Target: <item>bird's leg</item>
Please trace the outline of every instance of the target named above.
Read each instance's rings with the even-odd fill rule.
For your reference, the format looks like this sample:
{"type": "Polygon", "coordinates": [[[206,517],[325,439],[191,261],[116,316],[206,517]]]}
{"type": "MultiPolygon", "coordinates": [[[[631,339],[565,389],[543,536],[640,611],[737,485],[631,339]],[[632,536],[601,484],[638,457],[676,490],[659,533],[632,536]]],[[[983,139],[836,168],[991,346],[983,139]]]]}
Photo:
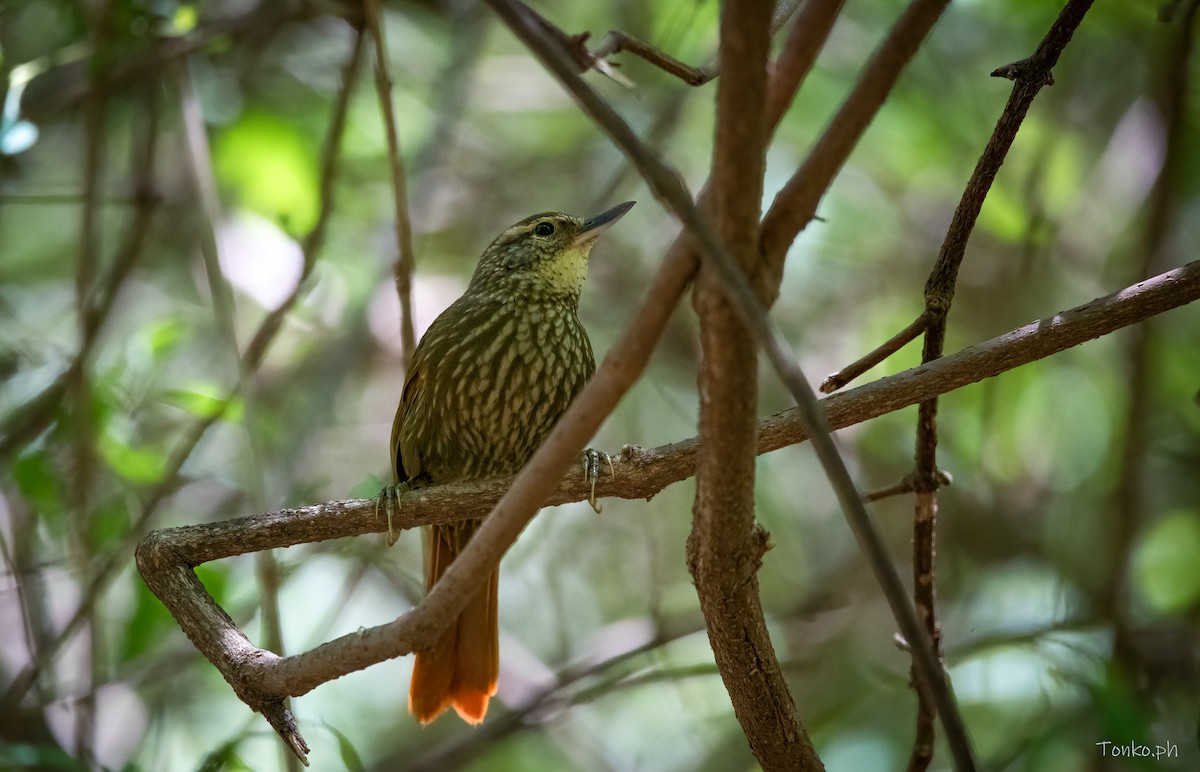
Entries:
{"type": "Polygon", "coordinates": [[[399,513],[401,506],[400,499],[401,495],[413,489],[409,481],[385,486],[380,492],[376,500],[375,515],[378,520],[381,508],[385,511],[388,526],[386,540],[387,546],[392,546],[398,538],[398,534],[393,529],[393,515],[399,513]]]}
{"type": "Polygon", "coordinates": [[[582,453],[580,458],[583,469],[585,482],[590,482],[590,493],[588,501],[597,514],[602,513],[602,506],[597,503],[595,493],[596,485],[600,475],[601,467],[601,461],[607,463],[611,475],[615,480],[615,469],[609,454],[589,447],[582,453]]]}

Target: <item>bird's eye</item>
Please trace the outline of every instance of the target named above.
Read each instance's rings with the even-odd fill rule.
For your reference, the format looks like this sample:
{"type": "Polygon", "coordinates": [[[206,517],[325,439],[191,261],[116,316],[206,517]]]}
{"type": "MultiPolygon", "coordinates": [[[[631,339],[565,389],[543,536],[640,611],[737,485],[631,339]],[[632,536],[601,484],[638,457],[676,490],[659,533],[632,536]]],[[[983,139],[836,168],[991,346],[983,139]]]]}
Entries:
{"type": "Polygon", "coordinates": [[[537,224],[534,230],[534,234],[541,237],[546,237],[552,235],[555,229],[552,223],[543,221],[537,224]]]}

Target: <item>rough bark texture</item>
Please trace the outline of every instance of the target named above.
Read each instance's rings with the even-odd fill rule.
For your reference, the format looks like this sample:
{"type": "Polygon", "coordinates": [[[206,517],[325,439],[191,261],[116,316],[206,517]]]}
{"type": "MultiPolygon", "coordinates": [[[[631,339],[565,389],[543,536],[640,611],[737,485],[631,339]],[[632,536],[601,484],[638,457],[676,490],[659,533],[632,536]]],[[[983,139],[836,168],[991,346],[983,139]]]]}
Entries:
{"type": "MultiPolygon", "coordinates": [[[[688,565],[695,583],[714,656],[738,720],[755,755],[765,769],[823,769],[796,710],[765,625],[756,576],[770,537],[755,523],[754,496],[757,410],[757,348],[754,337],[726,298],[721,278],[706,265],[699,274],[694,303],[699,314],[703,357],[699,379],[701,448],[698,460],[693,530],[687,545],[688,565]]],[[[767,127],[764,109],[770,4],[759,0],[725,3],[721,24],[721,71],[717,99],[718,121],[714,160],[712,218],[726,247],[749,273],[758,265],[758,229],[767,127]]]]}

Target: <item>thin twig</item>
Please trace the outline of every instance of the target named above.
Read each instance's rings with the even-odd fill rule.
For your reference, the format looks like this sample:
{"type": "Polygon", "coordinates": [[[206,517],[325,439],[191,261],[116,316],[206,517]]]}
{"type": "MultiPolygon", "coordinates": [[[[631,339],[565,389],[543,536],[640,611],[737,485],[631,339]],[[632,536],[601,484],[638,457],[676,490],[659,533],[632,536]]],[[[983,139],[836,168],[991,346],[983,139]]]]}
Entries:
{"type": "MultiPolygon", "coordinates": [[[[693,87],[701,86],[720,76],[722,66],[719,61],[704,66],[696,67],[685,64],[659,49],[620,30],[610,30],[601,44],[589,52],[593,67],[605,63],[608,57],[617,53],[626,52],[633,54],[693,87]]],[[[802,3],[798,0],[784,0],[773,9],[768,28],[768,36],[772,37],[790,20],[802,3]]],[[[587,35],[561,38],[581,46],[587,40],[587,35]]],[[[557,30],[543,19],[544,26],[557,30]]],[[[839,6],[845,0],[837,0],[839,6]]]]}
{"type": "Polygon", "coordinates": [[[719,73],[717,66],[713,65],[693,67],[682,62],[660,50],[622,31],[612,30],[605,35],[604,41],[590,54],[602,62],[609,56],[622,52],[630,53],[653,65],[693,87],[698,87],[716,78],[719,73]]]}
{"type": "Polygon", "coordinates": [[[924,310],[913,322],[866,355],[826,378],[820,386],[820,392],[827,394],[832,393],[854,380],[905,346],[927,329],[932,314],[924,310]]]}
{"type": "Polygon", "coordinates": [[[174,70],[189,165],[196,198],[202,215],[200,228],[199,249],[211,300],[214,323],[221,340],[237,362],[237,339],[235,327],[233,291],[220,263],[220,246],[217,235],[222,218],[205,123],[198,95],[196,94],[189,61],[176,62],[174,70]]]}
{"type": "MultiPolygon", "coordinates": [[[[926,286],[924,318],[928,319],[922,354],[923,365],[934,361],[943,355],[947,316],[966,247],[983,203],[1024,118],[1041,87],[1053,82],[1051,70],[1091,5],[1093,0],[1069,0],[1031,57],[1001,70],[1016,81],[1012,94],[959,203],[926,286]]],[[[938,503],[937,434],[938,402],[936,398],[922,402],[918,410],[913,481],[916,493],[913,530],[914,605],[940,658],[940,627],[937,621],[934,564],[938,503]]],[[[917,736],[909,762],[909,772],[924,772],[933,757],[933,696],[918,684],[917,736]]]]}
{"type": "MultiPolygon", "coordinates": [[[[75,297],[80,350],[90,336],[88,305],[99,270],[101,234],[98,198],[102,185],[107,141],[106,122],[109,97],[107,74],[113,30],[112,0],[101,0],[90,13],[92,54],[88,61],[88,95],[83,106],[84,132],[83,204],[81,213],[79,259],[76,275],[75,297]]],[[[69,499],[72,512],[68,518],[67,539],[72,570],[80,577],[85,576],[89,553],[86,536],[89,525],[90,499],[94,473],[95,420],[92,405],[91,371],[86,360],[80,360],[80,366],[71,369],[68,379],[68,394],[73,409],[70,423],[72,464],[69,499]]],[[[89,607],[81,623],[85,654],[80,680],[84,686],[82,695],[74,701],[74,755],[88,765],[95,765],[95,692],[100,640],[94,608],[89,607]]]]}
{"type": "Polygon", "coordinates": [[[846,0],[808,0],[802,7],[777,59],[772,66],[767,105],[767,125],[772,133],[782,118],[799,87],[811,69],[831,30],[846,0]]]}
{"type": "Polygon", "coordinates": [[[1015,81],[1009,99],[961,197],[925,288],[926,307],[916,319],[891,339],[868,354],[827,379],[821,390],[828,393],[844,385],[876,365],[933,326],[937,319],[947,313],[952,299],[957,275],[969,238],[990,188],[1034,98],[1042,87],[1053,82],[1051,70],[1090,5],[1092,0],[1075,0],[1066,6],[1033,55],[1023,60],[995,69],[992,76],[1009,78],[1015,81]]]}
{"type": "Polygon", "coordinates": [[[363,0],[366,20],[375,51],[375,86],[384,123],[393,193],[395,235],[397,248],[397,257],[394,263],[394,276],[400,307],[400,328],[404,371],[408,372],[416,344],[411,301],[412,281],[415,265],[415,255],[409,211],[406,176],[395,117],[391,91],[393,84],[389,70],[386,40],[380,17],[379,0],[363,0]]]}

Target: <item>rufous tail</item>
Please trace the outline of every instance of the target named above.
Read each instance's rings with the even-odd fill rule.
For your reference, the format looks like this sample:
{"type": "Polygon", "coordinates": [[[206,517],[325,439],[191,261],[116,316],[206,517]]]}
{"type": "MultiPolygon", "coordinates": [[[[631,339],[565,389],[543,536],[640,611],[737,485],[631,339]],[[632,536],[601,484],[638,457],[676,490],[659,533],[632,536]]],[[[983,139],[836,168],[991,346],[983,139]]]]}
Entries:
{"type": "MultiPolygon", "coordinates": [[[[433,650],[416,653],[410,689],[409,710],[422,725],[428,724],[452,706],[463,720],[473,725],[483,722],[490,697],[496,693],[499,666],[498,647],[498,571],[494,571],[483,588],[472,598],[457,620],[433,650]]],[[[432,588],[453,560],[474,530],[475,522],[432,527],[429,548],[427,588],[432,588]]]]}

